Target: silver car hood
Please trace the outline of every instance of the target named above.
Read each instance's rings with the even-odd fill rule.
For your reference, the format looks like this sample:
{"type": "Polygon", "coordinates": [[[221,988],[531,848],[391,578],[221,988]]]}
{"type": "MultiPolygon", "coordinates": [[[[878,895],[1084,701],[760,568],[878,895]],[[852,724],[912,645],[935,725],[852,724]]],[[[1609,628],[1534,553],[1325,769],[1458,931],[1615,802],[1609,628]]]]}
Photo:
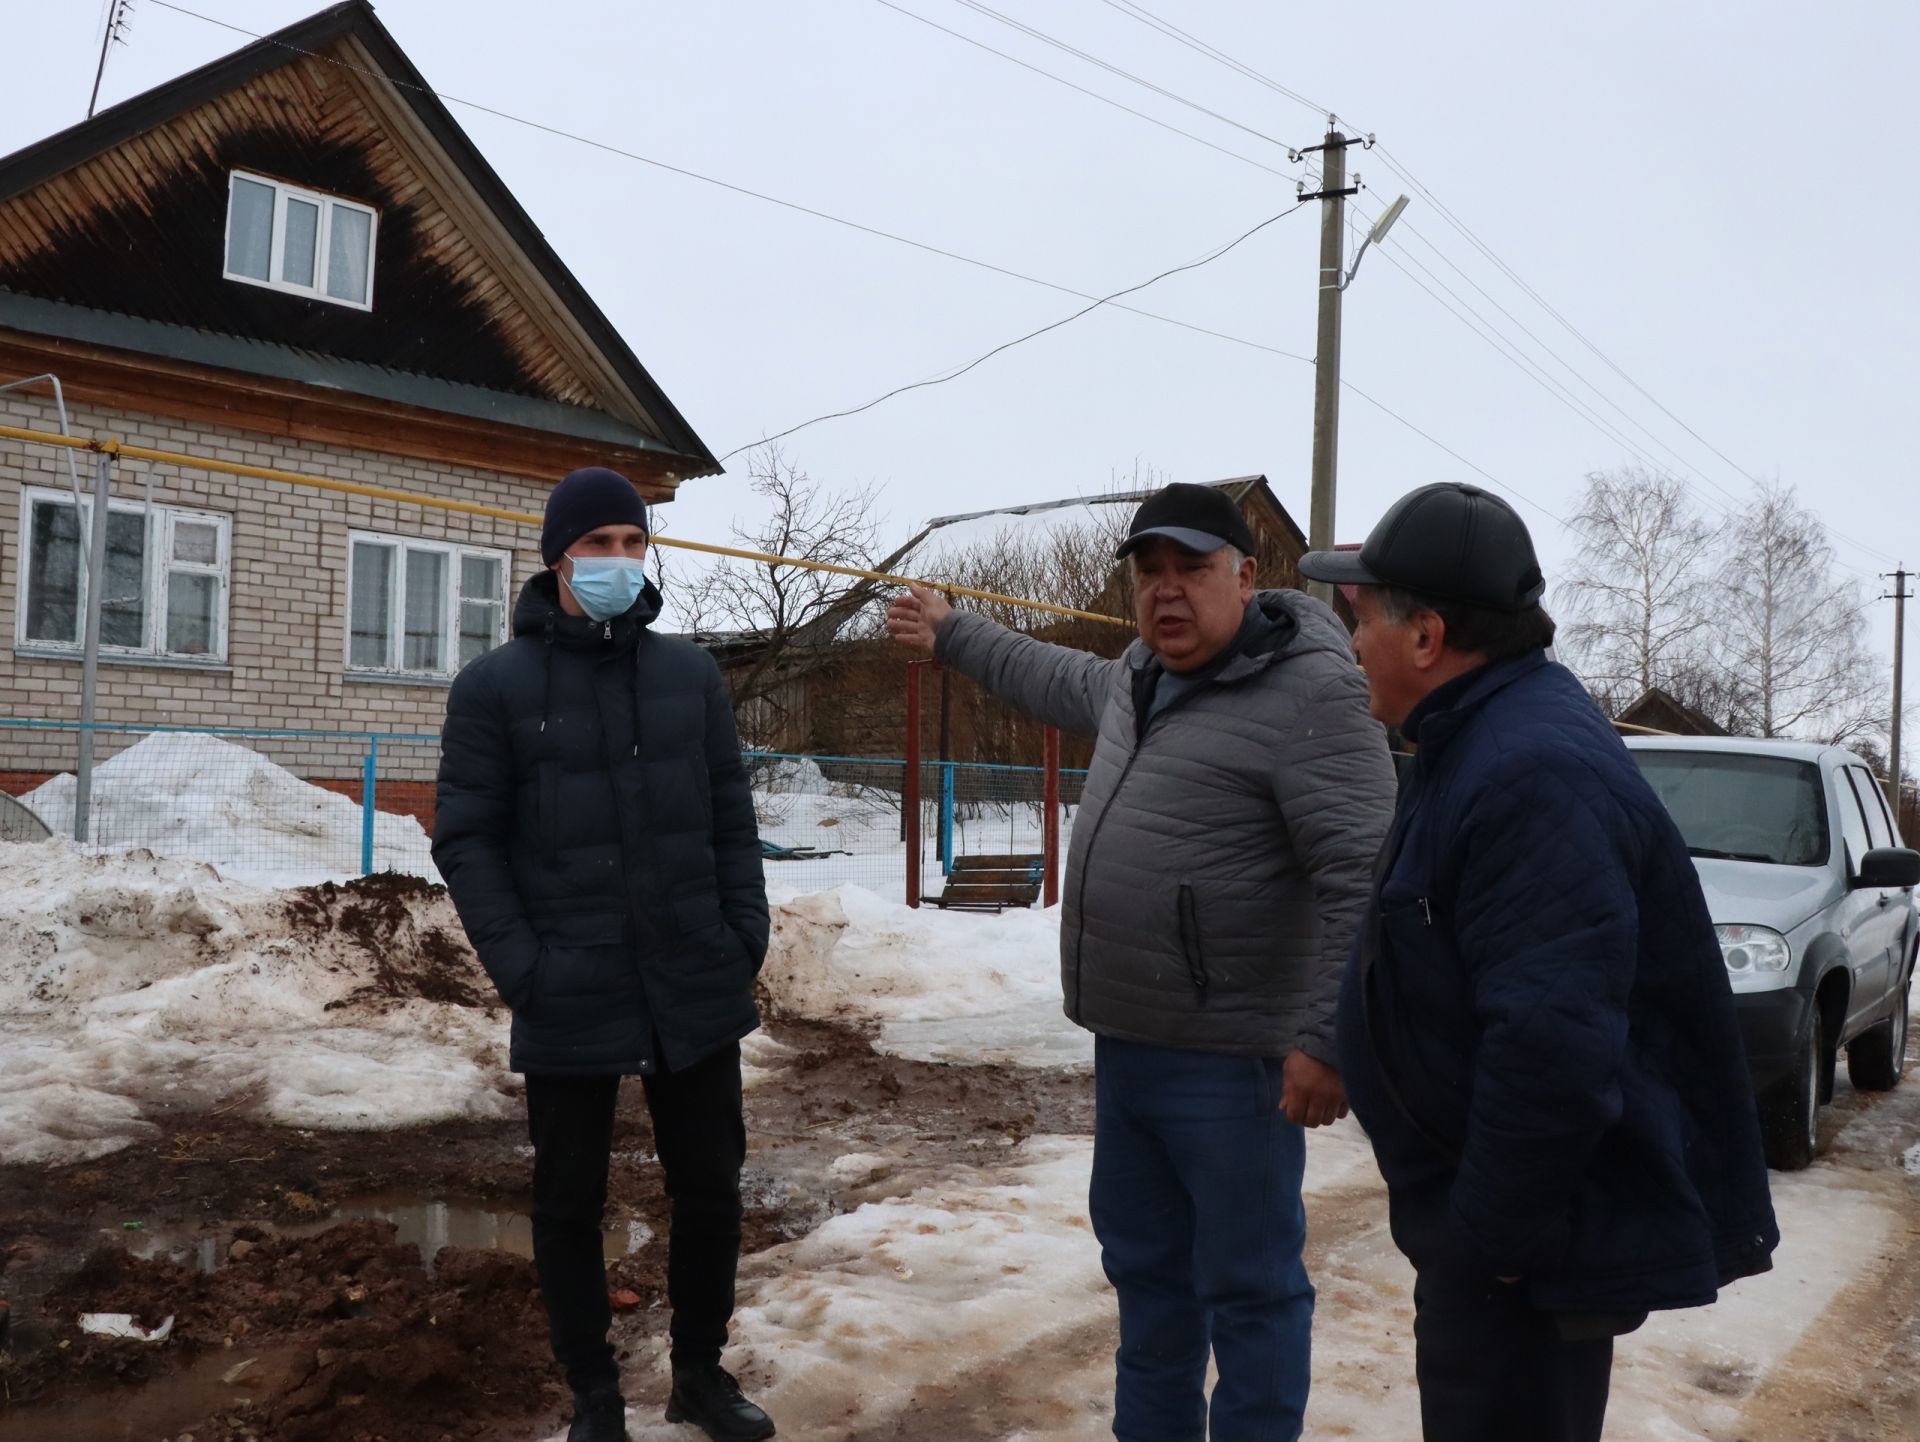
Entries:
{"type": "Polygon", "coordinates": [[[1842,890],[1836,877],[1825,867],[1795,866],[1701,858],[1694,861],[1713,922],[1717,924],[1745,924],[1765,926],[1787,934],[1838,898],[1842,890]]]}

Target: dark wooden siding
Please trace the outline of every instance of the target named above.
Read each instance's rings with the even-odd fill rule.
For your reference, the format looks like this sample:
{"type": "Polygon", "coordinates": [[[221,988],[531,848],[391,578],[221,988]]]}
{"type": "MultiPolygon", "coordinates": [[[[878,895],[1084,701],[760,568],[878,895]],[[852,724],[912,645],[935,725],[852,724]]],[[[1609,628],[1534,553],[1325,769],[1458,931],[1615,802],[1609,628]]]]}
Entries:
{"type": "Polygon", "coordinates": [[[510,285],[455,223],[400,145],[385,132],[349,69],[309,56],[211,100],[0,205],[0,287],[35,296],[310,350],[399,370],[567,403],[598,405],[590,389],[538,329],[510,285]],[[223,279],[228,175],[234,169],[250,170],[373,205],[380,212],[374,272],[374,309],[369,312],[223,279]]]}

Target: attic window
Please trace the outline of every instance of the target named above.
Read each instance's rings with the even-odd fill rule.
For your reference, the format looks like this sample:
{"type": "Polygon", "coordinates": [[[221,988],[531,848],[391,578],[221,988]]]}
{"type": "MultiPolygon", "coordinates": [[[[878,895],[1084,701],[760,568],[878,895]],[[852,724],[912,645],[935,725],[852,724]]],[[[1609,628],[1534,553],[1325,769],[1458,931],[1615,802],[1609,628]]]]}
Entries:
{"type": "Polygon", "coordinates": [[[367,206],[335,196],[304,190],[265,177],[237,171],[231,174],[224,277],[370,311],[372,266],[378,212],[367,206]]]}

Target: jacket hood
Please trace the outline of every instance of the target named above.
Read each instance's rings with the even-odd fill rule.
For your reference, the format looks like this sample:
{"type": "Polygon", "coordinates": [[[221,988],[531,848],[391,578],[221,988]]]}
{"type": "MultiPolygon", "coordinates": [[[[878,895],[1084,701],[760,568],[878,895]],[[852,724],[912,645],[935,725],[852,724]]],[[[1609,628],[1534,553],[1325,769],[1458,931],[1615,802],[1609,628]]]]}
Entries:
{"type": "MultiPolygon", "coordinates": [[[[605,644],[605,623],[568,615],[560,604],[558,575],[548,568],[533,575],[522,588],[513,612],[513,635],[550,639],[561,645],[605,644]]],[[[614,643],[628,642],[657,619],[663,606],[661,593],[650,579],[631,608],[612,621],[614,643]]]]}

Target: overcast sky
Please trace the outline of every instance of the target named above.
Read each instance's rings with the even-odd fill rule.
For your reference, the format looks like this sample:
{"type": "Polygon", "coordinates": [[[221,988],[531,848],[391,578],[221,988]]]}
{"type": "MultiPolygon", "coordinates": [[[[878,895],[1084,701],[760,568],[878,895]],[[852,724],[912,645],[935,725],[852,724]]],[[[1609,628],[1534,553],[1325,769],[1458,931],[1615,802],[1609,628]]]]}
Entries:
{"type": "MultiPolygon", "coordinates": [[[[1510,281],[1422,194],[1346,295],[1345,377],[1532,503],[1523,507],[1551,578],[1570,548],[1561,526],[1586,472],[1633,461],[1630,446],[1684,475],[1714,514],[1751,490],[1747,475],[1792,481],[1835,530],[1840,559],[1864,577],[1920,558],[1914,464],[1915,189],[1920,8],[1900,1],[1620,0],[1604,5],[1383,0],[1337,9],[1249,0],[1142,0],[1146,7],[1368,132],[1461,222],[1653,399],[1640,393],[1510,281]],[[1423,293],[1392,261],[1423,264],[1626,439],[1602,434],[1423,293]]],[[[993,0],[998,10],[1244,126],[1209,117],[945,0],[717,0],[663,5],[587,0],[384,0],[377,13],[441,92],[1092,294],[1116,290],[1209,252],[1293,203],[1297,168],[1281,146],[1317,142],[1325,117],[1151,31],[1114,0],[993,0]],[[909,10],[1280,172],[1213,151],[929,28],[909,10]]],[[[453,103],[451,110],[716,454],[938,372],[1077,309],[1074,299],[751,199],[453,103]]],[[[1311,441],[1310,364],[1105,309],[942,384],[794,435],[787,452],[819,481],[879,486],[891,541],[937,514],[1098,491],[1139,465],[1187,481],[1264,471],[1304,526],[1311,441]]],[[[1129,303],[1304,357],[1313,354],[1317,202],[1205,267],[1152,286],[1129,303]]],[[[8,1],[0,154],[84,116],[104,7],[98,0],[8,1]]],[[[1339,531],[1353,540],[1406,488],[1476,472],[1349,393],[1342,409],[1339,531]]],[[[137,0],[128,43],[110,56],[103,106],[247,43],[243,35],[137,0]]],[[[674,533],[711,540],[754,513],[741,457],[728,476],[688,482],[668,516],[674,533]]],[[[257,32],[302,18],[315,0],[183,0],[190,8],[257,32]]],[[[1353,153],[1372,210],[1409,188],[1376,153],[1353,153]]]]}

